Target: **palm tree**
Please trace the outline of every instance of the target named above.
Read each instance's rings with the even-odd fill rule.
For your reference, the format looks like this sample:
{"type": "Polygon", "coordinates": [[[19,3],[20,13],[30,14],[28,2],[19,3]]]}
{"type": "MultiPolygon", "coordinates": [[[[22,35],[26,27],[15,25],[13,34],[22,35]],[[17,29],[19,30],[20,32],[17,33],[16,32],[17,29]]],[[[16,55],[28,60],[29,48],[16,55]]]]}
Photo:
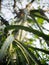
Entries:
{"type": "MultiPolygon", "coordinates": [[[[47,17],[44,12],[46,11],[39,8],[40,9],[33,9],[35,8],[31,9],[30,6],[33,4],[34,0],[32,0],[27,4],[25,8],[20,9],[17,5],[17,2],[21,4],[22,7],[22,2],[18,0],[19,1],[14,0],[13,3],[14,1],[13,7],[12,5],[13,9],[14,12],[11,13],[16,15],[17,16],[12,15],[14,16],[14,20],[13,18],[11,24],[5,19],[4,18],[1,13],[0,20],[1,21],[0,24],[1,24],[0,27],[0,44],[1,42],[0,47],[0,64],[3,65],[48,65],[47,60],[48,62],[49,56],[48,57],[49,53],[48,49],[49,43],[48,45],[49,42],[49,35],[45,34],[43,31],[44,28],[45,30],[44,26],[43,28],[44,20],[48,21],[46,22],[49,23],[49,19],[47,17]],[[39,40],[40,48],[37,48],[35,44],[32,42],[36,42],[36,38],[37,39],[39,40]],[[30,38],[27,37],[28,33],[30,36],[33,36],[30,38]],[[17,10],[18,8],[18,12],[17,10]],[[45,46],[46,45],[48,46],[45,46]]],[[[5,1],[0,1],[1,4],[0,5],[3,6],[2,3],[3,2],[5,1]]],[[[2,9],[0,6],[0,11],[2,9]]],[[[2,11],[1,12],[2,14],[2,11]]]]}

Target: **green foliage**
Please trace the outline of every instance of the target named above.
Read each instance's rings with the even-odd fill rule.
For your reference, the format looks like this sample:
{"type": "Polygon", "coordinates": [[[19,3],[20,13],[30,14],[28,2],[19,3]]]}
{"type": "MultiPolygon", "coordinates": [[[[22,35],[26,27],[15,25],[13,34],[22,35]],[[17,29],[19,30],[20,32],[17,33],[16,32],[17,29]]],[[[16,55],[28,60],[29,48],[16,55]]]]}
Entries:
{"type": "Polygon", "coordinates": [[[49,40],[49,35],[47,35],[39,31],[32,28],[20,25],[10,25],[6,27],[5,26],[5,31],[8,30],[14,29],[19,30],[20,29],[33,33],[36,35],[40,36],[38,37],[42,37],[46,40],[49,40]]]}
{"type": "MultiPolygon", "coordinates": [[[[17,15],[21,15],[20,16],[16,16],[14,19],[17,19],[16,20],[17,21],[18,21],[19,18],[19,21],[20,22],[15,22],[15,20],[13,20],[13,23],[11,24],[9,24],[9,22],[5,20],[5,19],[0,16],[1,18],[1,22],[2,22],[4,23],[0,25],[0,26],[5,25],[4,29],[2,29],[4,28],[0,29],[0,65],[4,65],[2,64],[7,65],[49,65],[47,62],[47,61],[49,58],[49,52],[48,48],[49,42],[49,35],[44,33],[42,28],[42,24],[43,26],[45,19],[49,24],[49,19],[47,17],[44,12],[44,10],[40,9],[35,10],[37,9],[35,9],[28,11],[27,8],[23,8],[25,9],[17,9],[20,11],[16,12],[17,15]],[[38,42],[35,40],[38,39],[39,40],[39,44],[38,46],[38,42]],[[27,36],[29,32],[29,34],[28,38],[27,36]],[[29,38],[29,36],[31,36],[33,37],[29,38]],[[34,44],[35,43],[37,44],[34,44]]],[[[33,3],[34,1],[35,0],[31,0],[31,1],[28,5],[33,3]]],[[[20,3],[22,2],[17,1],[20,3]]],[[[17,0],[13,0],[15,1],[17,0]]],[[[14,4],[15,6],[15,3],[14,4]]]]}
{"type": "MultiPolygon", "coordinates": [[[[30,11],[30,15],[32,17],[34,16],[34,17],[38,17],[41,18],[45,20],[49,23],[49,19],[45,15],[41,14],[41,12],[38,12],[38,10],[35,10],[35,13],[34,10],[32,10],[30,11]]],[[[43,13],[43,12],[42,12],[43,13]]]]}
{"type": "Polygon", "coordinates": [[[41,18],[37,18],[37,22],[41,25],[42,25],[44,20],[41,18]]]}
{"type": "Polygon", "coordinates": [[[0,60],[2,60],[6,53],[8,48],[12,42],[13,42],[14,38],[11,34],[5,41],[2,46],[0,50],[0,60]]]}

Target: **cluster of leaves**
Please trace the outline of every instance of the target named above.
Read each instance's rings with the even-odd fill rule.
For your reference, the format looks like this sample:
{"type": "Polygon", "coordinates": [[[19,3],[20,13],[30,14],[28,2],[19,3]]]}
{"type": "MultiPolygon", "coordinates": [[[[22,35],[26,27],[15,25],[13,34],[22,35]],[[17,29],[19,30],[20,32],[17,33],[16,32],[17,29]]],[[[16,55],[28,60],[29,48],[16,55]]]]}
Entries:
{"type": "MultiPolygon", "coordinates": [[[[21,15],[20,16],[21,16],[21,20],[25,21],[25,22],[22,22],[22,23],[25,23],[27,19],[27,23],[32,25],[31,26],[30,25],[29,26],[24,26],[24,25],[9,25],[8,22],[3,18],[0,16],[2,22],[5,26],[2,32],[2,30],[0,31],[0,38],[1,38],[0,43],[3,43],[0,45],[0,63],[1,65],[35,65],[36,64],[36,65],[48,65],[47,62],[48,61],[49,57],[48,55],[49,55],[49,50],[46,47],[44,48],[44,45],[46,43],[48,48],[49,43],[48,42],[49,42],[49,35],[47,35],[43,33],[43,31],[41,26],[42,26],[43,23],[45,19],[49,23],[49,19],[45,16],[44,11],[42,9],[39,9],[39,10],[30,10],[28,15],[26,16],[27,17],[26,20],[24,20],[24,17],[23,16],[25,16],[24,14],[26,14],[26,13],[23,14],[23,11],[22,14],[21,14],[21,12],[22,10],[20,12],[21,15]],[[29,43],[33,43],[34,40],[33,40],[33,38],[32,39],[29,39],[27,40],[26,39],[24,40],[25,39],[21,40],[21,39],[17,39],[17,38],[15,38],[17,35],[16,34],[17,34],[17,32],[19,32],[19,30],[23,30],[27,32],[32,33],[32,35],[34,35],[35,36],[35,39],[37,38],[38,39],[40,40],[41,48],[43,46],[43,49],[37,48],[36,46],[34,47],[34,45],[29,43]],[[35,23],[37,25],[37,30],[32,27],[35,26],[35,23]],[[40,36],[45,43],[42,44],[42,41],[40,40],[40,36]],[[9,33],[9,31],[12,31],[12,33],[9,33]],[[43,56],[45,56],[45,58],[43,56]],[[29,40],[29,42],[28,41],[29,40]],[[33,24],[32,24],[33,23],[33,24]],[[39,29],[38,29],[39,28],[39,29]],[[38,36],[38,37],[37,37],[38,36]],[[26,40],[26,41],[25,40],[26,40]],[[42,56],[41,56],[42,55],[42,56]],[[43,57],[43,58],[42,57],[43,57]]],[[[20,32],[21,33],[23,34],[23,32],[20,32]]],[[[21,21],[19,20],[21,22],[21,21]]],[[[18,35],[19,36],[19,35],[18,35]]],[[[20,37],[21,38],[21,37],[20,37]]]]}

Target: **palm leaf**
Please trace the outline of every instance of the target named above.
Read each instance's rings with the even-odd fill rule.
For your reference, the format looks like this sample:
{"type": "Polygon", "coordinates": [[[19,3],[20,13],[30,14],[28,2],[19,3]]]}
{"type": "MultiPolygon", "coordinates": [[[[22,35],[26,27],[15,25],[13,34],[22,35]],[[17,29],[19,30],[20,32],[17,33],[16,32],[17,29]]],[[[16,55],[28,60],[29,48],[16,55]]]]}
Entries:
{"type": "Polygon", "coordinates": [[[20,42],[18,40],[14,41],[19,45],[22,47],[20,48],[23,48],[26,53],[31,59],[31,60],[39,65],[42,65],[40,62],[30,50],[20,42]]]}
{"type": "Polygon", "coordinates": [[[6,27],[5,26],[5,31],[8,30],[14,29],[18,30],[22,29],[20,30],[23,30],[33,33],[38,36],[44,38],[45,40],[49,40],[49,35],[47,35],[42,32],[36,30],[30,27],[28,27],[20,25],[10,25],[6,27]]]}
{"type": "Polygon", "coordinates": [[[2,60],[6,54],[7,50],[10,45],[14,40],[14,39],[13,35],[11,35],[7,37],[0,50],[0,60],[2,60]]]}
{"type": "Polygon", "coordinates": [[[38,49],[40,48],[33,47],[29,45],[26,47],[32,48],[30,49],[37,50],[43,52],[47,54],[49,54],[49,51],[42,49],[38,49]]]}
{"type": "Polygon", "coordinates": [[[30,15],[31,17],[35,16],[33,17],[38,17],[43,19],[47,21],[49,24],[49,19],[47,17],[40,15],[37,14],[32,12],[31,10],[30,15]]]}

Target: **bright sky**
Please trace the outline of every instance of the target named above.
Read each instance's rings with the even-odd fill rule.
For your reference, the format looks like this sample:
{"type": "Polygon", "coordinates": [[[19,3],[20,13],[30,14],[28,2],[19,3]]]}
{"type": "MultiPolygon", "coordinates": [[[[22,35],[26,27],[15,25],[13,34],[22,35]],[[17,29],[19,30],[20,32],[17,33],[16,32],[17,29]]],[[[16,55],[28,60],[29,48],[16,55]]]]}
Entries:
{"type": "MultiPolygon", "coordinates": [[[[3,17],[7,20],[9,20],[15,16],[10,12],[13,12],[13,8],[10,6],[13,6],[13,0],[9,1],[11,0],[3,0],[3,1],[2,5],[3,3],[2,9],[3,17]]],[[[49,0],[40,0],[40,2],[37,1],[39,0],[36,0],[32,5],[36,10],[39,6],[40,4],[41,8],[43,7],[44,10],[45,9],[49,9],[49,0]],[[44,7],[42,6],[44,6],[46,7],[44,7]]],[[[27,3],[27,0],[20,0],[23,2],[22,3],[22,7],[19,3],[19,6],[17,1],[17,3],[18,7],[22,8],[26,8],[25,7],[27,3]]],[[[46,24],[42,25],[47,29],[49,30],[49,24],[48,23],[46,24]]],[[[48,16],[49,19],[49,12],[45,14],[48,16]]],[[[47,30],[46,33],[47,34],[48,34],[47,30]]],[[[28,0],[29,1],[31,0],[28,0]]],[[[44,32],[45,32],[45,31],[44,30],[44,32]]],[[[18,0],[18,1],[19,1],[19,0],[18,0]]]]}

